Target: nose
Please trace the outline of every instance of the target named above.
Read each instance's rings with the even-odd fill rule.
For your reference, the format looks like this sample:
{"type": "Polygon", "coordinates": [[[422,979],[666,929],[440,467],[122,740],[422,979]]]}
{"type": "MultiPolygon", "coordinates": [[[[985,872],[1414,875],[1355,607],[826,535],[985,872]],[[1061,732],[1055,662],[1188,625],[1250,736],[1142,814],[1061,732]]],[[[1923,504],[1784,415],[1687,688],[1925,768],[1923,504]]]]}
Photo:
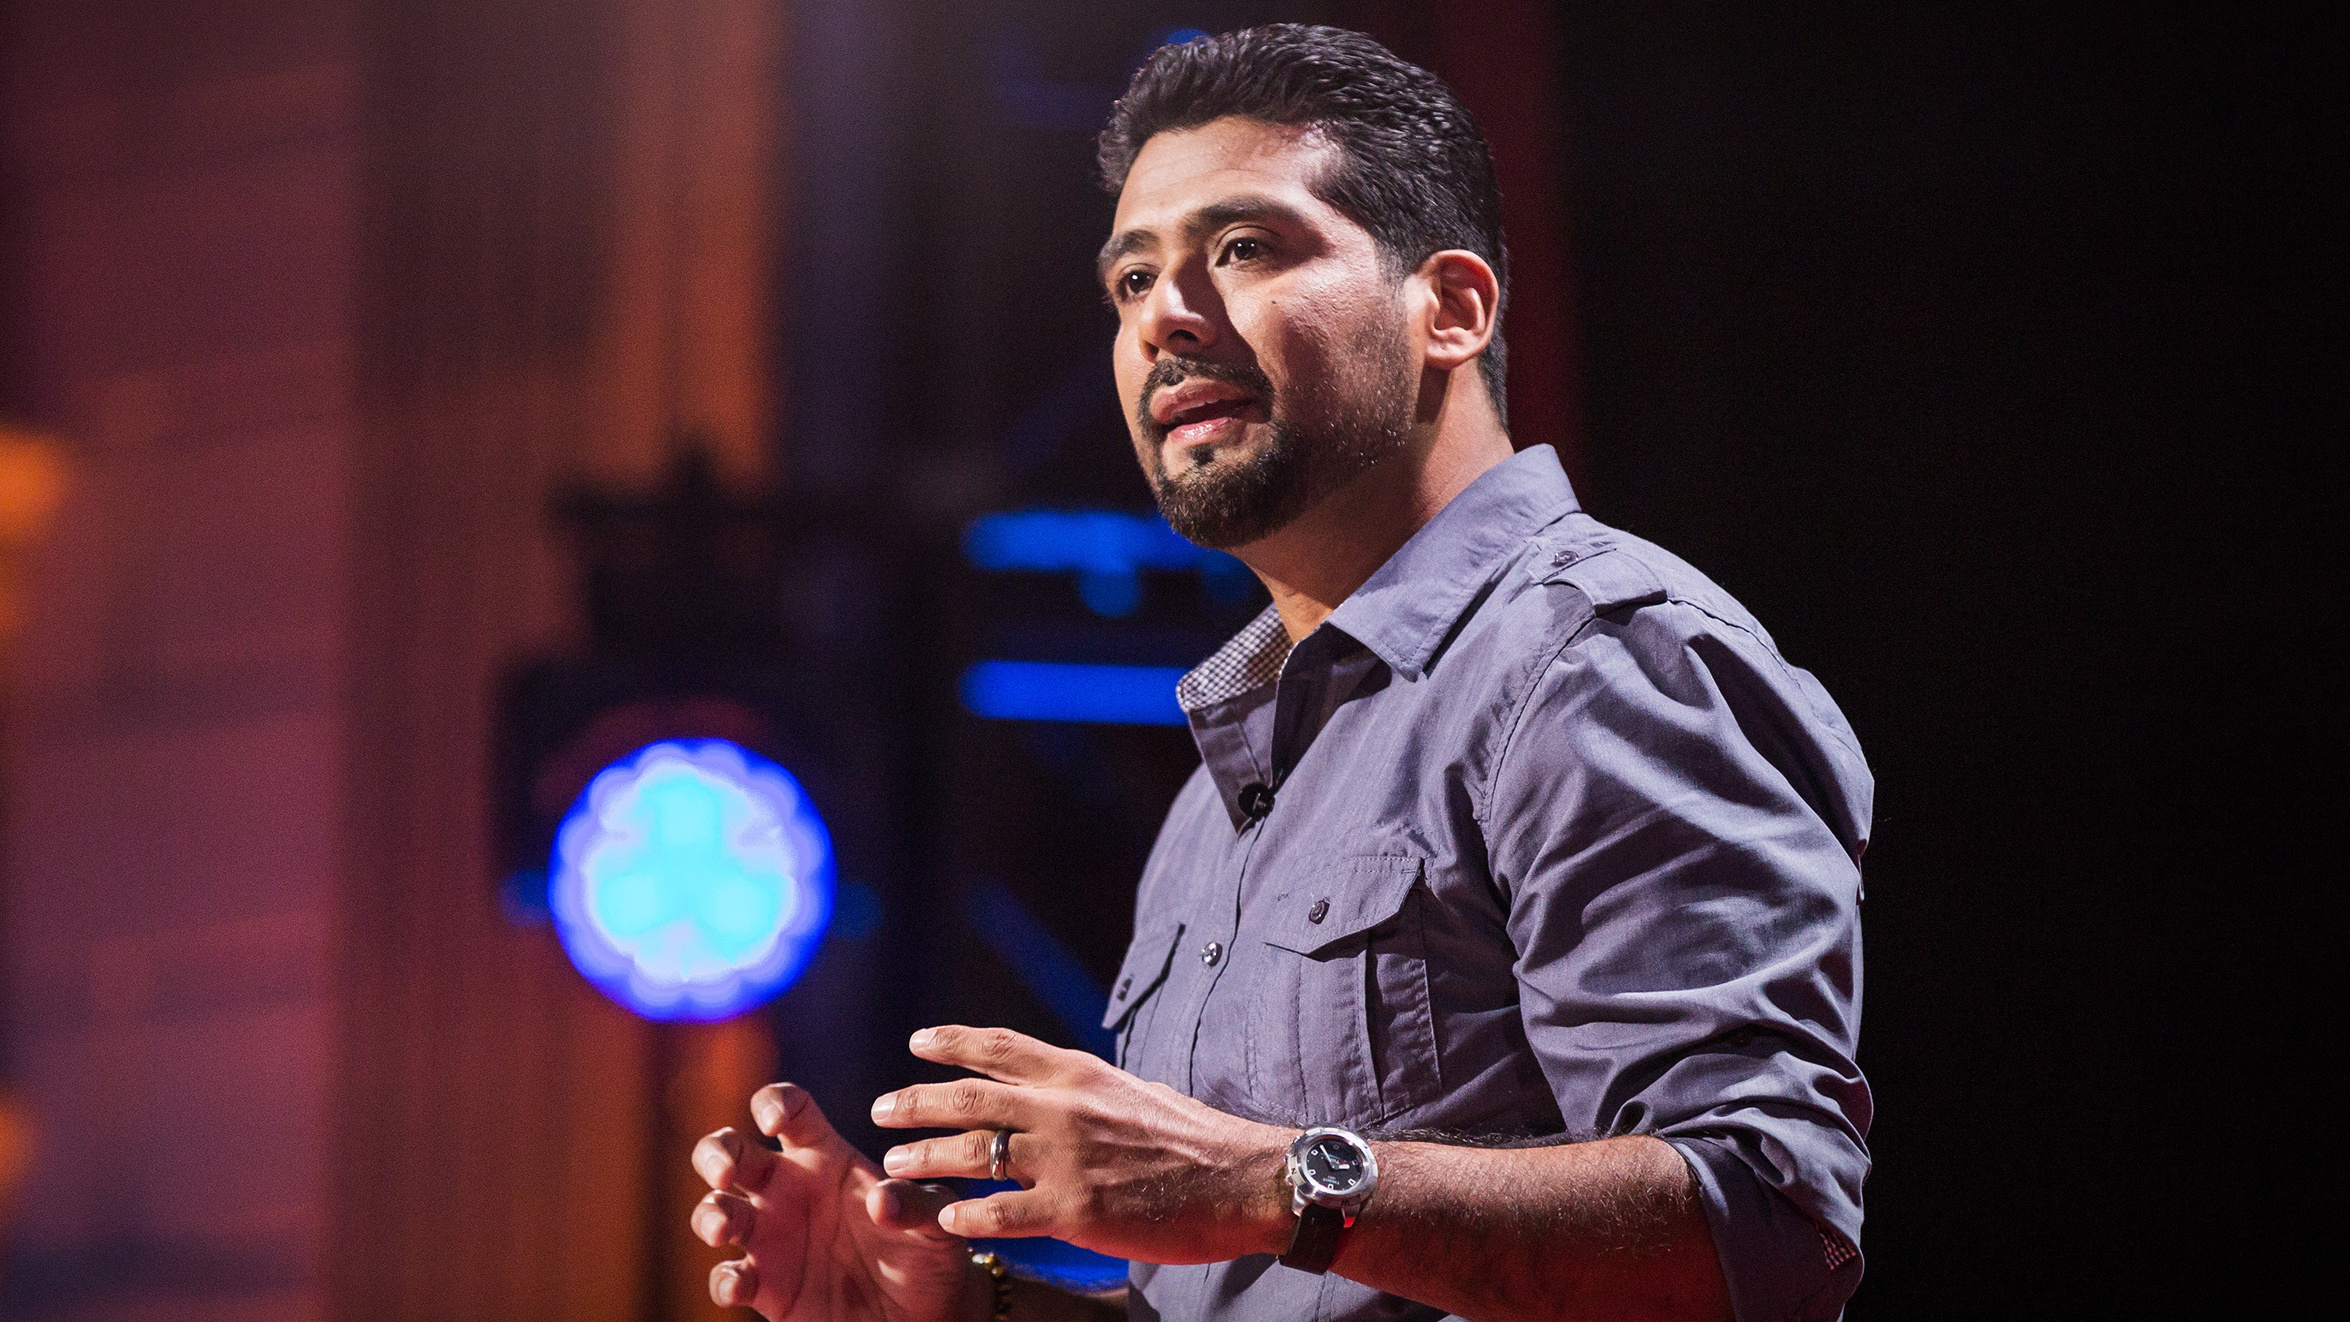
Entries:
{"type": "Polygon", "coordinates": [[[1172,352],[1180,356],[1195,355],[1215,342],[1214,291],[1203,275],[1193,275],[1179,269],[1166,272],[1152,286],[1145,299],[1138,322],[1138,332],[1146,360],[1155,361],[1161,352],[1172,352]]]}

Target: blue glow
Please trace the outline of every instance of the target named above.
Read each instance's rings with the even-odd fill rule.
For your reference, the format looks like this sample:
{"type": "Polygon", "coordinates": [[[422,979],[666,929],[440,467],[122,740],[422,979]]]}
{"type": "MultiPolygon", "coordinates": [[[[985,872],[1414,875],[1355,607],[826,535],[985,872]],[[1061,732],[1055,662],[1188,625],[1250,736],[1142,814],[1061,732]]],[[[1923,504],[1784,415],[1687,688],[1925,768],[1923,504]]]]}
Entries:
{"type": "Polygon", "coordinates": [[[1140,572],[1146,569],[1173,572],[1198,571],[1212,599],[1222,604],[1245,601],[1255,581],[1244,565],[1230,555],[1196,546],[1173,531],[1162,518],[1104,510],[1029,510],[988,515],[973,521],[962,542],[966,558],[979,569],[998,572],[1076,573],[1081,597],[1097,613],[1117,619],[1133,613],[1141,603],[1140,572]]]}
{"type": "Polygon", "coordinates": [[[1078,593],[1085,604],[1097,614],[1111,618],[1122,618],[1132,615],[1141,605],[1144,590],[1139,576],[1132,573],[1105,573],[1088,571],[1078,576],[1078,593]]]}
{"type": "Polygon", "coordinates": [[[1202,549],[1177,535],[1162,519],[1106,510],[1028,510],[982,516],[965,531],[964,552],[975,566],[989,570],[1131,572],[1142,567],[1174,571],[1196,568],[1206,559],[1230,559],[1220,553],[1202,549]]]}
{"type": "MultiPolygon", "coordinates": [[[[995,1252],[1028,1274],[1052,1285],[1078,1292],[1093,1292],[1114,1289],[1125,1284],[1130,1274],[1127,1260],[1106,1256],[1061,1240],[1043,1237],[1027,1237],[1012,1239],[975,1239],[969,1242],[975,1250],[995,1252]]],[[[963,1196],[974,1199],[998,1192],[1015,1192],[1023,1187],[1012,1182],[969,1181],[963,1196]]]]}
{"type": "Polygon", "coordinates": [[[982,661],[965,670],[960,686],[963,704],[976,715],[999,719],[1180,726],[1188,723],[1175,698],[1175,685],[1184,672],[1179,668],[998,661],[982,661]]]}
{"type": "Polygon", "coordinates": [[[654,743],[606,767],[583,791],[558,829],[548,895],[556,932],[576,968],[605,994],[639,1014],[655,1020],[708,1020],[729,1017],[769,1000],[797,979],[823,936],[833,903],[832,848],[824,822],[799,785],[783,768],[722,739],[654,743]]]}

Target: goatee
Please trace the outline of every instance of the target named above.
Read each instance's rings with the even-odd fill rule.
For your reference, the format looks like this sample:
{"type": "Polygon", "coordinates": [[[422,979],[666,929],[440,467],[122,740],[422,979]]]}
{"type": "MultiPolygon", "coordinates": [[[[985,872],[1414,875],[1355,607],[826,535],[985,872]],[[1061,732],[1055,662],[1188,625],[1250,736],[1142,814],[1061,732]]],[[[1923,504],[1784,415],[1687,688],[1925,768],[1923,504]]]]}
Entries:
{"type": "Polygon", "coordinates": [[[1355,369],[1281,394],[1258,368],[1163,356],[1147,377],[1136,412],[1144,467],[1163,517],[1176,532],[1199,546],[1227,550],[1259,540],[1286,527],[1314,503],[1403,447],[1407,439],[1417,390],[1400,325],[1372,327],[1352,351],[1337,358],[1355,369]],[[1163,448],[1166,432],[1148,413],[1153,392],[1196,376],[1247,388],[1268,412],[1267,439],[1251,454],[1230,447],[1195,449],[1189,469],[1173,476],[1164,471],[1163,448]]]}

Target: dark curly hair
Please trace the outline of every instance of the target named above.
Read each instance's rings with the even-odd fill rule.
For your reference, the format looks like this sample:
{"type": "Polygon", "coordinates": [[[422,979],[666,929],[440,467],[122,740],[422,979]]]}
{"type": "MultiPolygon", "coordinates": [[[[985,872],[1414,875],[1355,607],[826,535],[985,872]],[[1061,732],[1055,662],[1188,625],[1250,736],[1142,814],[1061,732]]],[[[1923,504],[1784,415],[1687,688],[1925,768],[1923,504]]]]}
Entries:
{"type": "Polygon", "coordinates": [[[1498,189],[1487,143],[1470,113],[1443,81],[1359,33],[1327,27],[1275,23],[1161,48],[1139,69],[1099,138],[1098,157],[1105,188],[1116,194],[1145,143],[1157,133],[1195,128],[1232,115],[1284,126],[1310,126],[1338,149],[1338,163],[1311,187],[1314,195],[1368,230],[1393,278],[1399,279],[1436,251],[1457,248],[1475,252],[1492,266],[1502,290],[1495,334],[1479,363],[1495,408],[1505,421],[1506,348],[1497,323],[1507,301],[1508,274],[1498,189]]]}

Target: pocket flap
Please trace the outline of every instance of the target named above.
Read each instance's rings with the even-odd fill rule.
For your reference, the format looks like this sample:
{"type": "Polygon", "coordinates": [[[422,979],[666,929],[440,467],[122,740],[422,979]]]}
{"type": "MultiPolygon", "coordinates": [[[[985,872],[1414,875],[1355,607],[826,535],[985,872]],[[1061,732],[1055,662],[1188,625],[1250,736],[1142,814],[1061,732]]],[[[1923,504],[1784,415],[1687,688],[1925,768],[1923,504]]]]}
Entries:
{"type": "Polygon", "coordinates": [[[1167,978],[1175,951],[1180,943],[1185,926],[1178,923],[1160,925],[1138,933],[1131,944],[1111,989],[1101,1027],[1114,1031],[1120,1030],[1128,1016],[1167,978]]]}
{"type": "Polygon", "coordinates": [[[1381,855],[1339,858],[1307,873],[1302,880],[1272,900],[1265,943],[1306,956],[1317,956],[1399,914],[1424,872],[1421,858],[1381,855]]]}

